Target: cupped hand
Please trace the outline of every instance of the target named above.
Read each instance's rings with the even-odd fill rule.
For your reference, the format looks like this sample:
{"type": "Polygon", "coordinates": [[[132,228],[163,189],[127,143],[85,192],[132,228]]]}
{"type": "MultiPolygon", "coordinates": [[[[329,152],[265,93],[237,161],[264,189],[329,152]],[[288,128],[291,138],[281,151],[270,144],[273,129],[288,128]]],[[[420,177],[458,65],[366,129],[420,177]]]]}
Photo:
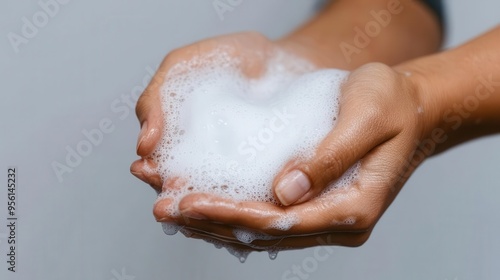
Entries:
{"type": "MultiPolygon", "coordinates": [[[[382,64],[368,64],[352,72],[343,87],[340,113],[336,126],[321,143],[312,159],[306,162],[289,162],[272,183],[274,192],[282,206],[261,202],[239,202],[204,194],[192,194],[185,197],[179,205],[182,216],[173,218],[166,211],[172,201],[167,198],[158,200],[153,210],[157,220],[163,222],[174,222],[184,226],[190,237],[210,238],[257,249],[271,246],[285,248],[298,248],[324,244],[358,246],[366,241],[375,224],[394,198],[408,177],[420,162],[414,159],[418,141],[425,136],[425,115],[418,86],[406,75],[398,72],[382,64]],[[358,161],[362,161],[358,177],[352,186],[318,196],[330,183],[340,177],[347,169],[358,161]],[[275,240],[256,240],[249,244],[242,243],[234,237],[233,230],[243,228],[275,236],[275,240]],[[296,219],[296,223],[286,231],[271,226],[284,219],[296,219]]],[[[305,52],[299,45],[275,43],[256,33],[244,33],[210,39],[173,51],[166,57],[152,81],[139,100],[136,110],[141,126],[136,152],[142,158],[131,165],[131,172],[160,192],[164,188],[174,187],[180,181],[163,182],[160,176],[152,171],[156,167],[151,155],[162,135],[163,121],[160,98],[160,89],[170,69],[176,64],[224,45],[232,49],[231,54],[242,60],[242,72],[251,77],[257,77],[264,68],[266,61],[275,49],[284,48],[307,58],[319,67],[326,66],[316,54],[305,52]]]]}
{"type": "Polygon", "coordinates": [[[366,241],[378,220],[393,200],[409,176],[428,154],[419,152],[418,143],[428,136],[430,112],[426,112],[420,87],[411,78],[411,73],[401,73],[383,64],[370,63],[352,72],[342,89],[341,108],[336,126],[319,145],[311,160],[304,162],[289,162],[274,180],[273,187],[276,196],[283,205],[260,202],[244,202],[221,198],[208,194],[191,194],[182,199],[179,205],[182,217],[170,217],[165,211],[168,200],[161,200],[156,203],[154,213],[158,221],[175,222],[189,228],[191,237],[213,238],[250,247],[263,248],[270,246],[289,248],[298,248],[329,244],[333,245],[358,246],[366,241]],[[361,162],[358,177],[352,186],[322,193],[324,189],[341,176],[346,170],[357,162],[361,162]],[[242,243],[235,238],[232,230],[242,228],[274,236],[276,240],[256,240],[249,244],[242,243]],[[297,221],[291,228],[284,230],[277,229],[274,224],[288,217],[297,221]]]}
{"type": "Polygon", "coordinates": [[[163,133],[163,115],[161,104],[160,90],[173,67],[179,63],[187,62],[196,57],[203,57],[221,48],[233,58],[239,61],[238,66],[243,74],[250,78],[257,78],[265,71],[268,60],[278,51],[282,50],[302,57],[317,67],[324,67],[329,60],[324,58],[320,54],[290,40],[272,41],[257,32],[246,32],[207,39],[172,51],[166,56],[152,80],[137,102],[136,111],[141,127],[137,145],[137,154],[142,158],[133,163],[131,167],[132,174],[152,186],[155,190],[160,191],[163,184],[160,176],[154,172],[156,166],[151,156],[163,133]]]}

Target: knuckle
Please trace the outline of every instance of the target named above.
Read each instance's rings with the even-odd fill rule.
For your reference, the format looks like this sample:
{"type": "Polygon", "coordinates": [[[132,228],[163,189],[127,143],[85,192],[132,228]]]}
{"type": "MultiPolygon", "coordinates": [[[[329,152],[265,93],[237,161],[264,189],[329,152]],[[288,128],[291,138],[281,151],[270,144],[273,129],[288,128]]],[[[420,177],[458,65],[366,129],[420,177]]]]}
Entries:
{"type": "Polygon", "coordinates": [[[344,162],[338,157],[330,150],[320,152],[323,154],[319,158],[313,165],[305,167],[304,170],[306,174],[312,174],[309,176],[312,183],[312,188],[317,190],[321,190],[325,187],[329,185],[333,180],[341,175],[344,167],[344,162]]]}
{"type": "MultiPolygon", "coordinates": [[[[313,170],[315,171],[319,171],[324,170],[329,176],[328,177],[334,176],[338,176],[344,169],[344,163],[342,159],[336,155],[336,151],[332,150],[332,148],[327,148],[322,152],[323,154],[319,160],[319,165],[317,168],[320,170],[313,170]]],[[[321,182],[324,183],[330,183],[328,182],[321,182]]]]}
{"type": "Polygon", "coordinates": [[[363,113],[363,121],[367,122],[368,123],[372,123],[377,120],[381,119],[388,115],[386,113],[387,110],[378,102],[367,102],[370,103],[365,105],[367,106],[364,106],[363,113]]]}
{"type": "Polygon", "coordinates": [[[374,226],[378,218],[378,211],[376,211],[371,207],[361,206],[360,205],[353,216],[356,217],[356,222],[353,226],[353,229],[359,231],[363,232],[367,232],[371,230],[374,226]]]}
{"type": "Polygon", "coordinates": [[[355,227],[354,225],[354,227],[357,231],[364,232],[368,231],[372,226],[372,222],[368,219],[364,218],[360,218],[359,221],[355,227]]]}

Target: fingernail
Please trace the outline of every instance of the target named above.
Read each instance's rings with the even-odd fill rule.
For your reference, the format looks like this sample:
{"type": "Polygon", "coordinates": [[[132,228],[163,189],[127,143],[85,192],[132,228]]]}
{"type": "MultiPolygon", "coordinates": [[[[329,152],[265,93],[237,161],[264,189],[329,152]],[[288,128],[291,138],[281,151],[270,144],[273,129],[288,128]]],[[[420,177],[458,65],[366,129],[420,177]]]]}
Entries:
{"type": "Polygon", "coordinates": [[[190,209],[183,211],[181,213],[182,216],[193,219],[200,220],[207,220],[207,217],[197,212],[195,212],[190,209]]]}
{"type": "Polygon", "coordinates": [[[148,126],[148,125],[147,121],[144,121],[141,127],[141,130],[138,137],[138,141],[136,149],[137,153],[138,152],[145,138],[147,132],[148,126]]]}
{"type": "Polygon", "coordinates": [[[294,203],[306,194],[310,190],[311,186],[308,178],[302,171],[298,170],[294,170],[289,173],[281,179],[281,181],[277,184],[275,192],[278,198],[283,205],[287,206],[294,203]]]}

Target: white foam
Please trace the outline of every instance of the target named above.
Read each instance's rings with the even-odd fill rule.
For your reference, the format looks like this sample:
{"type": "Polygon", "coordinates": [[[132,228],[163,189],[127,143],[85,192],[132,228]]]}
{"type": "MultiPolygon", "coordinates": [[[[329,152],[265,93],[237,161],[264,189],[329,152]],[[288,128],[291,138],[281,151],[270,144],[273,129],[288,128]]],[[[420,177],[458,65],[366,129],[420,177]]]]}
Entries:
{"type": "Polygon", "coordinates": [[[162,228],[165,234],[170,235],[174,235],[183,227],[174,223],[168,222],[163,222],[162,224],[161,222],[162,228]]]}
{"type": "MultiPolygon", "coordinates": [[[[209,193],[241,201],[261,201],[278,204],[271,190],[273,179],[287,161],[294,159],[303,159],[312,156],[315,148],[334,126],[339,109],[340,85],[350,73],[334,69],[315,71],[309,63],[282,52],[274,53],[261,77],[252,79],[245,76],[240,69],[240,61],[232,58],[224,49],[210,54],[177,64],[167,75],[161,90],[165,120],[163,137],[152,156],[158,167],[157,171],[163,179],[180,177],[187,181],[183,189],[166,189],[158,198],[168,197],[174,201],[168,213],[173,216],[179,215],[178,202],[188,193],[209,193]]],[[[238,229],[233,233],[241,242],[249,244],[255,240],[269,240],[269,236],[238,229]]],[[[267,227],[285,231],[301,221],[296,217],[284,217],[271,223],[267,227]]],[[[350,185],[356,176],[358,167],[354,166],[340,179],[329,187],[327,192],[333,189],[350,185]]],[[[166,234],[174,234],[180,229],[171,224],[163,226],[166,234]]],[[[246,259],[246,252],[237,253],[228,248],[231,253],[246,259]]]]}
{"type": "Polygon", "coordinates": [[[278,230],[285,231],[289,230],[292,226],[300,222],[300,220],[297,216],[290,214],[289,215],[280,217],[281,218],[276,219],[268,225],[268,228],[276,229],[278,230]]]}

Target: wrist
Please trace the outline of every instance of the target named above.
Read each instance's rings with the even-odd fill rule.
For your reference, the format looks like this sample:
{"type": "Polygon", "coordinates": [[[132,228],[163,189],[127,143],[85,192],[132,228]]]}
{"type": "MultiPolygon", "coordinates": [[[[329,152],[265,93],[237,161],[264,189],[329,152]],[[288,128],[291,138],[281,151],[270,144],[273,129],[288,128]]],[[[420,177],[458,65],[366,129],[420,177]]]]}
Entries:
{"type": "Polygon", "coordinates": [[[438,79],[430,79],[425,66],[419,63],[405,63],[405,64],[394,67],[394,69],[404,75],[413,91],[418,106],[417,111],[421,115],[422,125],[422,131],[418,138],[423,139],[429,137],[436,128],[440,128],[447,132],[448,132],[448,128],[443,124],[443,115],[446,110],[446,101],[443,94],[443,86],[438,79]]]}
{"type": "Polygon", "coordinates": [[[468,52],[458,49],[414,60],[395,67],[397,71],[407,73],[408,78],[413,86],[420,102],[423,121],[422,139],[433,138],[433,134],[439,133],[443,134],[444,143],[439,143],[438,151],[443,150],[463,142],[480,136],[498,132],[499,124],[498,108],[500,92],[500,79],[489,74],[481,67],[472,62],[478,59],[474,52],[468,52]]]}

